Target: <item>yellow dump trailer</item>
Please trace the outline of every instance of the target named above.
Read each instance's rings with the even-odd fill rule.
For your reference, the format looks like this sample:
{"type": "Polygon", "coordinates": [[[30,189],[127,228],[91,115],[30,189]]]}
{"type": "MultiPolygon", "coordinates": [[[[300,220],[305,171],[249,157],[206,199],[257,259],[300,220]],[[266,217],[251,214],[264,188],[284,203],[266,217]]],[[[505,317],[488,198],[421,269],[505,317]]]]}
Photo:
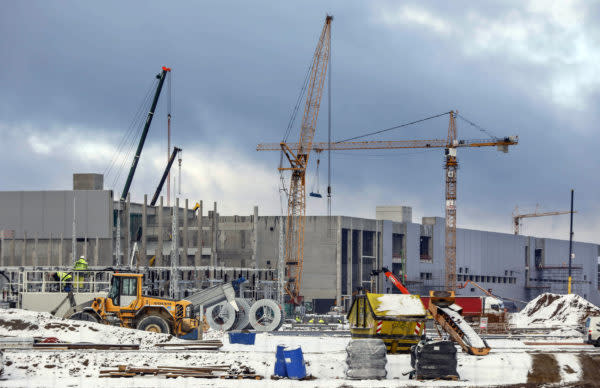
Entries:
{"type": "Polygon", "coordinates": [[[393,294],[378,294],[368,293],[364,295],[357,295],[353,302],[347,317],[350,324],[351,337],[355,339],[364,338],[381,338],[386,344],[388,353],[405,352],[410,351],[410,347],[418,343],[425,330],[426,311],[418,295],[393,294]]]}

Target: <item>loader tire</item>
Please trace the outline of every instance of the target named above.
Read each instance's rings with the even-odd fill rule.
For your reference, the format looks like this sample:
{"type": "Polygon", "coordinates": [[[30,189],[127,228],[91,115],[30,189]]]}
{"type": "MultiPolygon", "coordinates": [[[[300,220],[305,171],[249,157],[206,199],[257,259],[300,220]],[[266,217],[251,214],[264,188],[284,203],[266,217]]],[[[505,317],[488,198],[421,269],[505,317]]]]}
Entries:
{"type": "Polygon", "coordinates": [[[68,319],[75,320],[83,321],[92,322],[98,323],[99,322],[98,318],[94,315],[88,312],[83,311],[85,312],[78,312],[70,316],[68,319]]]}
{"type": "Polygon", "coordinates": [[[170,334],[170,330],[169,325],[166,320],[161,317],[157,315],[150,315],[141,319],[136,327],[139,331],[140,330],[158,333],[170,334]]]}

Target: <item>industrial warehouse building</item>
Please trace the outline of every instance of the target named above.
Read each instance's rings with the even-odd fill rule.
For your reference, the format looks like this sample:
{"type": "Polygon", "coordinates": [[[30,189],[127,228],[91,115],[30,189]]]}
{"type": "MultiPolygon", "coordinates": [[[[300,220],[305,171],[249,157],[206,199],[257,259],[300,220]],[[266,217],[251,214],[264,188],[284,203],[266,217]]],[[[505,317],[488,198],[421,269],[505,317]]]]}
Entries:
{"type": "MultiPolygon", "coordinates": [[[[158,266],[170,266],[172,256],[180,267],[203,267],[213,277],[227,281],[253,269],[254,282],[276,280],[280,251],[280,233],[285,226],[284,218],[277,216],[258,216],[258,207],[249,216],[221,216],[215,203],[210,211],[194,209],[191,201],[179,201],[179,206],[150,206],[146,203],[126,203],[121,223],[121,255],[115,255],[117,228],[116,203],[111,190],[102,190],[102,178],[93,174],[75,174],[73,191],[22,191],[0,192],[0,267],[30,266],[43,267],[70,266],[74,257],[85,255],[92,267],[128,264],[133,257],[137,265],[146,266],[152,257],[158,266]],[[179,232],[173,239],[174,221],[179,232]]],[[[377,207],[375,219],[340,216],[306,216],[302,294],[317,312],[326,311],[334,304],[349,306],[353,294],[360,288],[381,292],[395,292],[395,288],[381,276],[373,277],[371,271],[385,266],[401,277],[412,292],[426,294],[432,289],[443,289],[445,221],[439,217],[424,217],[420,223],[413,223],[411,207],[377,207]]],[[[457,228],[457,281],[462,284],[470,280],[500,296],[518,301],[527,301],[544,292],[566,293],[569,241],[550,239],[457,228]]],[[[600,245],[574,241],[573,291],[596,304],[600,304],[598,286],[600,245]]],[[[480,291],[470,284],[457,290],[460,295],[479,295],[480,291]]]]}

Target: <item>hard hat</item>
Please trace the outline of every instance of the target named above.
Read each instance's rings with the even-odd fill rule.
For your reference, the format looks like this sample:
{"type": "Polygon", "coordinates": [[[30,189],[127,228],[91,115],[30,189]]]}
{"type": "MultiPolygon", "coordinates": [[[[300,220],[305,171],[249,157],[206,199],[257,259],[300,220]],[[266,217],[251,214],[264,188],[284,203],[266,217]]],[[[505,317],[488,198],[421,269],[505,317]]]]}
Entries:
{"type": "Polygon", "coordinates": [[[86,258],[82,255],[81,257],[80,255],[80,259],[86,260],[84,259],[86,258]]]}

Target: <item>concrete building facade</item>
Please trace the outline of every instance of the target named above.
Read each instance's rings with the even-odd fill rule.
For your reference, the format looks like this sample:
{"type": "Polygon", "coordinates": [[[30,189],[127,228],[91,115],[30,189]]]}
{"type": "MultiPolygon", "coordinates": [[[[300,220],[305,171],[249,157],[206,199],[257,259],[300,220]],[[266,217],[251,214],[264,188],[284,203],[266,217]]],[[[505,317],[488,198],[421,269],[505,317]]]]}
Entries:
{"type": "MultiPolygon", "coordinates": [[[[277,269],[280,261],[280,236],[285,226],[285,216],[259,216],[257,207],[250,216],[221,216],[215,204],[210,209],[194,208],[188,200],[178,201],[178,206],[170,207],[126,202],[121,215],[121,255],[116,256],[115,247],[118,203],[114,202],[112,192],[105,190],[77,190],[73,191],[0,192],[0,266],[69,266],[72,258],[73,204],[75,200],[75,256],[86,255],[91,265],[106,266],[129,263],[131,256],[143,266],[154,258],[157,266],[169,266],[175,240],[178,266],[277,269]],[[177,209],[177,227],[173,228],[173,209],[177,209]],[[177,239],[173,239],[173,230],[178,230],[177,239]]],[[[302,293],[317,311],[326,311],[333,304],[349,305],[353,294],[360,288],[381,292],[397,292],[382,276],[371,277],[371,271],[386,266],[398,275],[412,292],[426,294],[432,289],[443,289],[445,219],[438,217],[424,217],[419,224],[413,222],[410,207],[386,208],[378,209],[377,220],[342,216],[307,216],[306,221],[302,293]]],[[[569,241],[464,229],[457,230],[457,278],[461,285],[470,280],[500,296],[518,301],[528,301],[543,292],[566,292],[569,241]]],[[[572,265],[573,291],[596,304],[600,304],[598,288],[598,260],[600,249],[598,244],[574,242],[575,258],[572,265]]],[[[479,290],[468,284],[457,292],[464,295],[479,295],[479,290]]]]}

